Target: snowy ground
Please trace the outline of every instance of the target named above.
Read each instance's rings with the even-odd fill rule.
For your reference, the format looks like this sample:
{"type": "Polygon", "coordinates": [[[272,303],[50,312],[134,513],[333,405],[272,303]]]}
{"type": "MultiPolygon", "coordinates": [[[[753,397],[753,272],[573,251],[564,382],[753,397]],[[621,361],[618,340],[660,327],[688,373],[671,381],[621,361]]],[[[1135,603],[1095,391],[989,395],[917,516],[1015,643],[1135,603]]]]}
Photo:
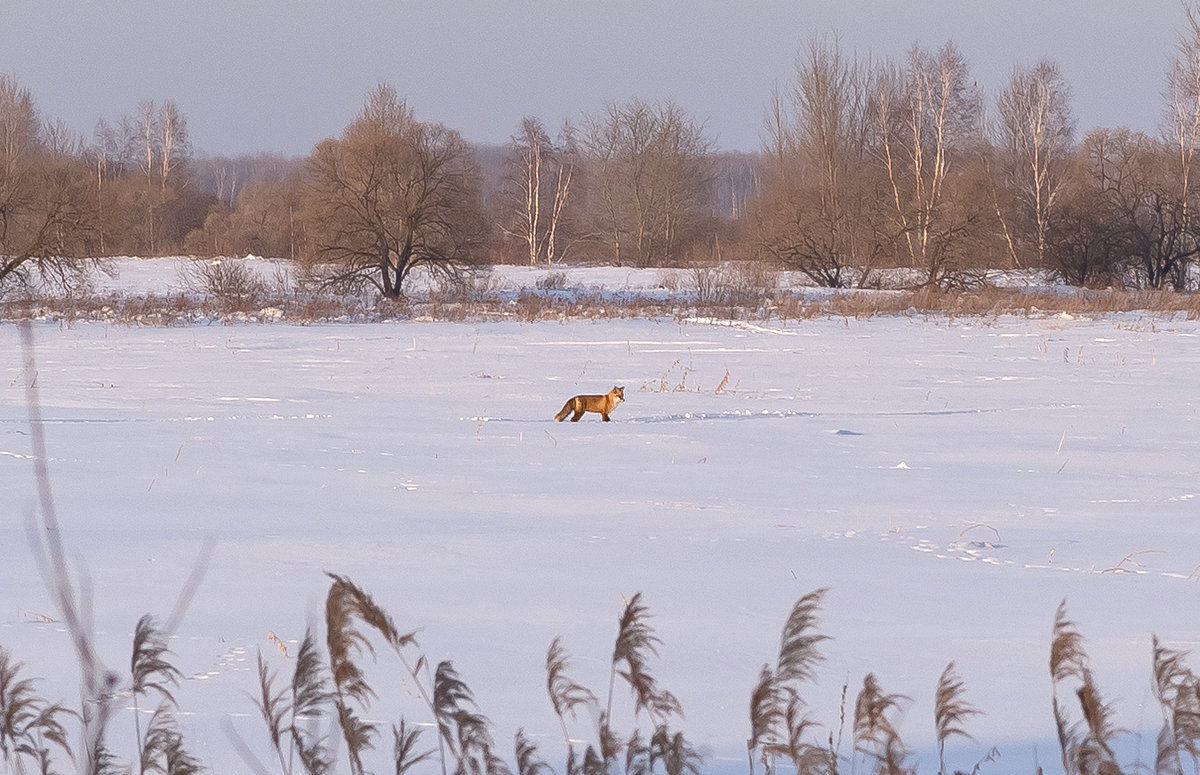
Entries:
{"type": "MultiPolygon", "coordinates": [[[[934,772],[931,708],[936,677],[954,659],[980,715],[950,765],[967,770],[996,745],[1002,757],[982,772],[1059,772],[1046,663],[1055,608],[1064,599],[1083,633],[1101,689],[1130,733],[1127,757],[1150,761],[1160,718],[1150,691],[1150,635],[1187,650],[1199,643],[1200,323],[1122,314],[1095,320],[1069,318],[811,320],[783,327],[638,320],[558,323],[205,326],[163,329],[35,323],[38,373],[55,495],[68,542],[95,584],[95,624],[107,663],[127,666],[130,635],[141,613],[167,617],[207,538],[217,541],[212,560],[171,645],[186,679],[179,694],[188,743],[215,772],[247,771],[226,737],[230,725],[260,752],[267,737],[252,703],[255,651],[290,671],[273,637],[294,648],[308,622],[320,616],[330,571],[351,577],[418,638],[431,661],[449,659],[473,690],[505,753],[515,728],[523,726],[561,773],[561,736],[544,691],[545,648],[559,634],[574,657],[573,677],[603,695],[622,600],[641,590],[663,642],[654,674],[684,705],[684,731],[707,752],[706,772],[745,772],[748,695],[762,665],[775,659],[782,623],[796,598],[824,585],[825,662],[808,696],[814,720],[837,733],[842,686],[853,695],[871,670],[885,689],[912,697],[901,733],[920,753],[920,772],[934,772]],[[627,391],[611,422],[552,423],[565,398],[617,385],[627,391]]],[[[44,693],[71,701],[76,674],[60,618],[34,567],[22,523],[36,501],[19,357],[8,358],[0,382],[0,643],[24,662],[44,693]]],[[[423,718],[394,661],[382,655],[369,677],[381,696],[377,719],[423,718]]],[[[0,323],[0,350],[18,352],[15,326],[0,323]]]]}

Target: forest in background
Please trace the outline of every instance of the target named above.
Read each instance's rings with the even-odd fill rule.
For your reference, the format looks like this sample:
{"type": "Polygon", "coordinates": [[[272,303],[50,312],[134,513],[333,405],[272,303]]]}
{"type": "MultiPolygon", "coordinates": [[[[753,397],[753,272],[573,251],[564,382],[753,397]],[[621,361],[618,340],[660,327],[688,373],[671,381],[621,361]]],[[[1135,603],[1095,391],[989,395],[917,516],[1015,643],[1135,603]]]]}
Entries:
{"type": "Polygon", "coordinates": [[[474,264],[602,264],[637,267],[689,267],[741,260],[798,272],[818,286],[875,288],[881,269],[908,268],[913,288],[949,290],[977,286],[988,269],[1042,269],[1071,286],[1194,291],[1200,228],[1195,153],[1200,144],[1200,16],[1190,7],[1164,80],[1162,130],[1156,135],[1115,126],[1078,133],[1069,87],[1054,60],[1014,67],[1009,82],[993,97],[980,92],[965,56],[952,41],[934,50],[915,44],[902,61],[878,60],[848,52],[835,35],[813,37],[798,55],[793,79],[774,90],[762,114],[764,145],[758,153],[722,152],[699,119],[671,100],[617,102],[552,127],[534,115],[524,118],[505,145],[473,145],[452,128],[417,117],[393,85],[379,84],[340,135],[322,140],[302,159],[269,154],[210,156],[193,150],[185,112],[174,101],[146,101],[117,119],[100,118],[90,138],[38,113],[34,96],[9,76],[0,76],[0,293],[48,281],[69,288],[94,259],[109,256],[262,256],[292,260],[318,288],[399,298],[416,267],[453,280],[474,264]]]}

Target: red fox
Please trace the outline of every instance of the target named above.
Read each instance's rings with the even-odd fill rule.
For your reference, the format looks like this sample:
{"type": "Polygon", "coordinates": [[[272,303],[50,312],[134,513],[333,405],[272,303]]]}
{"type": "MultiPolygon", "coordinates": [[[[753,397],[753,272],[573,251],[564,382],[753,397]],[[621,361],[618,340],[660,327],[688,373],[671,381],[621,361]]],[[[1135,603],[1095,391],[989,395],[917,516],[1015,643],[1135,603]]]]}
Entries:
{"type": "Polygon", "coordinates": [[[615,387],[605,395],[578,395],[569,399],[561,410],[555,416],[555,421],[562,421],[574,411],[571,421],[576,423],[587,412],[598,412],[605,423],[610,421],[609,415],[617,404],[624,401],[623,392],[623,387],[615,387]]]}

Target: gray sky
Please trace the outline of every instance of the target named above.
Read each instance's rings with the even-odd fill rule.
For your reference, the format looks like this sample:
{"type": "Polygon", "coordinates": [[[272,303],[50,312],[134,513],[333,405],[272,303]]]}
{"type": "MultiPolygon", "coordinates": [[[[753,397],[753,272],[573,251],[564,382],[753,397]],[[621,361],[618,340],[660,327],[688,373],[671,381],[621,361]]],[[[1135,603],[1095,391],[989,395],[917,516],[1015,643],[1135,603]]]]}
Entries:
{"type": "Polygon", "coordinates": [[[214,154],[271,151],[302,155],[353,119],[369,90],[382,80],[391,83],[423,120],[443,122],[474,142],[504,142],[525,115],[537,115],[550,126],[599,110],[606,102],[670,97],[703,122],[723,150],[754,150],[760,146],[763,111],[773,86],[793,78],[795,57],[810,36],[837,31],[848,49],[879,58],[900,58],[916,41],[931,48],[953,39],[968,58],[975,78],[990,98],[1002,87],[1014,67],[1048,57],[1058,62],[1074,93],[1073,107],[1081,128],[1124,125],[1153,132],[1159,128],[1165,72],[1185,16],[1180,0],[766,0],[504,0],[430,0],[422,4],[405,0],[199,0],[0,0],[0,69],[31,91],[44,115],[61,119],[90,138],[96,119],[132,114],[139,101],[174,99],[185,112],[195,148],[214,154]]]}

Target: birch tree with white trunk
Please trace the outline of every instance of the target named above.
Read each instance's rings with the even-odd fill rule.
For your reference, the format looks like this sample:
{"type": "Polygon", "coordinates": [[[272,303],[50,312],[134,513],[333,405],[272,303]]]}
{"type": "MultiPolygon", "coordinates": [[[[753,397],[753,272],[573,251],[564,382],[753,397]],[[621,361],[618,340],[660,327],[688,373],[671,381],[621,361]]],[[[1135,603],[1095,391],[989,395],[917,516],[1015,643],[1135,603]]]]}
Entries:
{"type": "Polygon", "coordinates": [[[958,251],[974,216],[952,208],[946,189],[956,156],[981,139],[982,102],[977,89],[970,80],[967,61],[952,42],[933,52],[914,45],[903,68],[885,64],[877,73],[873,111],[878,139],[877,152],[888,178],[896,232],[912,265],[925,271],[924,285],[960,284],[963,280],[958,251]]]}
{"type": "Polygon", "coordinates": [[[1200,230],[1196,216],[1196,155],[1200,147],[1200,8],[1194,2],[1184,5],[1186,23],[1177,43],[1175,57],[1170,61],[1165,92],[1165,139],[1173,148],[1176,159],[1174,174],[1174,196],[1177,200],[1177,227],[1180,232],[1176,254],[1164,268],[1162,280],[1181,290],[1188,286],[1188,268],[1200,251],[1200,230]]]}
{"type": "Polygon", "coordinates": [[[551,264],[560,259],[558,237],[576,169],[571,139],[571,126],[566,125],[560,142],[553,141],[541,121],[534,117],[526,117],[521,124],[520,131],[510,139],[506,163],[507,211],[511,217],[501,230],[524,243],[530,266],[542,263],[551,264]]]}
{"type": "Polygon", "coordinates": [[[1074,150],[1074,120],[1070,106],[1070,90],[1056,64],[1047,59],[1031,67],[1016,68],[997,100],[998,141],[1003,158],[1006,177],[1020,207],[1022,219],[1030,225],[1034,253],[1038,266],[1045,266],[1048,234],[1055,208],[1074,150]]]}

